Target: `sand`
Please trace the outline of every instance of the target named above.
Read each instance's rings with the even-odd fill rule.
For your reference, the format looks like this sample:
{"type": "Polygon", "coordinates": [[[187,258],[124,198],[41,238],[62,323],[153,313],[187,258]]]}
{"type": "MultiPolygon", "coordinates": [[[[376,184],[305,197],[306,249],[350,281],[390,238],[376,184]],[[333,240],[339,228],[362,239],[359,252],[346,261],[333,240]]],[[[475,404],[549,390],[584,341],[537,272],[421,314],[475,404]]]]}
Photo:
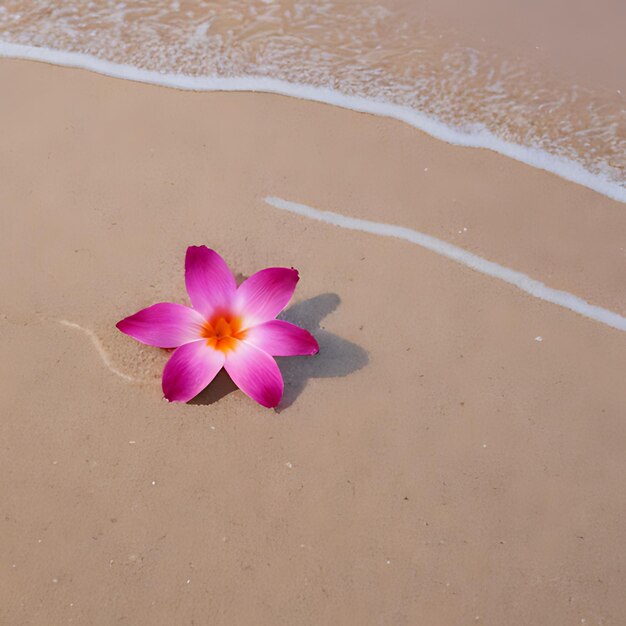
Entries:
{"type": "Polygon", "coordinates": [[[548,71],[565,73],[574,83],[602,88],[625,89],[624,60],[626,53],[626,40],[621,34],[626,18],[626,5],[618,0],[597,0],[593,3],[564,0],[529,0],[525,2],[503,2],[499,0],[474,0],[470,2],[455,0],[383,0],[387,6],[414,16],[426,17],[434,23],[454,28],[472,41],[471,45],[479,49],[486,46],[497,49],[500,54],[507,53],[510,57],[532,59],[548,71]]]}
{"type": "Polygon", "coordinates": [[[272,95],[185,93],[35,63],[1,61],[0,82],[11,87],[0,95],[0,288],[2,491],[0,622],[4,624],[465,624],[621,624],[626,614],[625,542],[626,334],[540,300],[411,244],[325,225],[279,211],[262,200],[269,194],[322,209],[416,228],[617,312],[626,313],[625,207],[586,189],[486,151],[447,146],[399,122],[272,95]],[[214,246],[243,277],[267,265],[297,266],[302,278],[287,317],[313,330],[322,348],[318,357],[282,360],[288,390],[279,412],[260,408],[221,378],[191,405],[169,405],[161,396],[159,376],[168,353],[139,345],[113,328],[117,320],[155,301],[185,301],[182,265],[187,244],[214,246]]]}

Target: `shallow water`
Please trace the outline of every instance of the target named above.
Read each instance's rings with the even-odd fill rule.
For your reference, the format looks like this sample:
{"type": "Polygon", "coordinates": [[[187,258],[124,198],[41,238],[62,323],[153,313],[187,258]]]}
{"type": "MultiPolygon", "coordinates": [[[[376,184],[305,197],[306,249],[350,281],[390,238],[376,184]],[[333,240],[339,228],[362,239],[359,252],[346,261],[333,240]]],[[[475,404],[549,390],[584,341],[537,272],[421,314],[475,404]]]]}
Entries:
{"type": "MultiPolygon", "coordinates": [[[[591,184],[573,168],[567,177],[621,199],[626,198],[626,111],[622,90],[597,84],[590,86],[516,53],[508,55],[502,47],[470,40],[466,34],[419,16],[412,3],[388,2],[279,1],[175,2],[140,0],[130,2],[61,0],[56,2],[8,0],[0,9],[0,42],[78,53],[144,70],[189,77],[266,78],[333,90],[341,94],[408,109],[470,136],[485,135],[510,147],[502,152],[516,157],[512,145],[541,151],[538,157],[519,159],[561,173],[551,161],[567,160],[581,167],[597,181],[591,184]]],[[[468,143],[495,147],[493,141],[468,143]]]]}

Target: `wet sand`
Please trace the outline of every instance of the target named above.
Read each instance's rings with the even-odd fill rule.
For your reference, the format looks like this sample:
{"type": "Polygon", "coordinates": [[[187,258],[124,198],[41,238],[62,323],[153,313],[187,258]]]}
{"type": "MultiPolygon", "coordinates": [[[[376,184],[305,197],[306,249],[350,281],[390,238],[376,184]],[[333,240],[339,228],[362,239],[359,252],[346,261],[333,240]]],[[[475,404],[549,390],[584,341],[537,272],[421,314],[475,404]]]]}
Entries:
{"type": "Polygon", "coordinates": [[[620,624],[624,618],[625,472],[626,334],[540,300],[408,243],[335,228],[279,211],[262,200],[270,194],[325,210],[416,228],[621,314],[626,314],[625,207],[581,187],[486,151],[448,146],[398,122],[277,96],[257,94],[184,93],[40,64],[0,61],[0,82],[11,87],[0,96],[1,314],[3,418],[0,422],[3,526],[0,536],[0,622],[11,624],[399,624],[620,624]],[[296,266],[302,277],[287,317],[316,333],[322,351],[316,358],[282,360],[288,391],[278,413],[260,408],[221,378],[191,405],[170,405],[161,398],[159,378],[168,353],[139,345],[113,328],[117,320],[155,301],[185,301],[182,266],[186,245],[203,243],[217,249],[241,276],[269,265],[296,266]]]}
{"type": "Polygon", "coordinates": [[[452,27],[466,36],[469,44],[478,49],[487,46],[496,48],[500,54],[506,53],[511,58],[531,58],[549,72],[562,72],[579,84],[582,80],[588,85],[623,90],[625,86],[624,64],[623,60],[626,53],[626,42],[620,33],[626,17],[626,5],[618,0],[599,0],[593,3],[572,3],[567,0],[532,0],[524,3],[504,2],[497,0],[476,0],[470,3],[457,0],[385,0],[385,4],[395,10],[400,10],[411,16],[426,16],[435,23],[452,27]]]}

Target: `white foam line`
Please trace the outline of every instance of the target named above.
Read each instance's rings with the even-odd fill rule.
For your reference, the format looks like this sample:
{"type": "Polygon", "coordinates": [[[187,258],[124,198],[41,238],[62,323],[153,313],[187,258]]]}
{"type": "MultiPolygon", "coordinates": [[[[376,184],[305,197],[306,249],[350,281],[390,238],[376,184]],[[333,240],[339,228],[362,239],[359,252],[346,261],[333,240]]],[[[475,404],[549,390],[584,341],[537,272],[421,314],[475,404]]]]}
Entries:
{"type": "Polygon", "coordinates": [[[97,335],[93,331],[78,324],[67,320],[62,319],[57,321],[62,325],[79,330],[89,338],[106,367],[114,374],[126,381],[131,382],[143,382],[126,374],[115,367],[111,361],[108,354],[97,335]]]}
{"type": "Polygon", "coordinates": [[[4,42],[0,42],[0,57],[16,58],[46,62],[57,65],[84,69],[113,77],[185,90],[206,91],[246,91],[272,93],[324,103],[361,112],[394,119],[404,122],[438,139],[460,146],[480,148],[486,148],[534,167],[548,171],[569,181],[574,182],[621,202],[626,202],[626,188],[590,172],[576,162],[551,155],[539,149],[526,147],[499,139],[486,129],[470,132],[448,126],[435,119],[408,107],[346,94],[333,89],[316,87],[265,77],[243,77],[227,78],[204,76],[199,77],[145,70],[129,65],[110,62],[88,54],[4,42]]]}
{"type": "Polygon", "coordinates": [[[332,212],[318,210],[306,205],[289,201],[277,197],[267,196],[265,202],[276,208],[347,229],[383,236],[401,239],[420,246],[481,273],[504,281],[537,298],[560,306],[619,330],[626,331],[626,318],[609,310],[592,304],[568,292],[551,288],[523,273],[503,266],[478,256],[459,247],[429,235],[405,227],[355,218],[332,212]]]}

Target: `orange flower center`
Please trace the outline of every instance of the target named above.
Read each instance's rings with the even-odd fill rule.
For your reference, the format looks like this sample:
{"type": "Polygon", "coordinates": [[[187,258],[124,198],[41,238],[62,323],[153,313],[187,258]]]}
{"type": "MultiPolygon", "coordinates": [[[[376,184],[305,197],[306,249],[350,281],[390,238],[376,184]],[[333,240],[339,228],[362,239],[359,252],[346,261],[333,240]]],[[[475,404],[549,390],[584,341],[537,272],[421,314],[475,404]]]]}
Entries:
{"type": "Polygon", "coordinates": [[[237,344],[237,340],[243,340],[246,335],[246,331],[242,329],[243,324],[241,318],[227,315],[218,314],[205,322],[202,328],[201,336],[207,340],[207,345],[215,349],[225,353],[235,349],[237,344]]]}

